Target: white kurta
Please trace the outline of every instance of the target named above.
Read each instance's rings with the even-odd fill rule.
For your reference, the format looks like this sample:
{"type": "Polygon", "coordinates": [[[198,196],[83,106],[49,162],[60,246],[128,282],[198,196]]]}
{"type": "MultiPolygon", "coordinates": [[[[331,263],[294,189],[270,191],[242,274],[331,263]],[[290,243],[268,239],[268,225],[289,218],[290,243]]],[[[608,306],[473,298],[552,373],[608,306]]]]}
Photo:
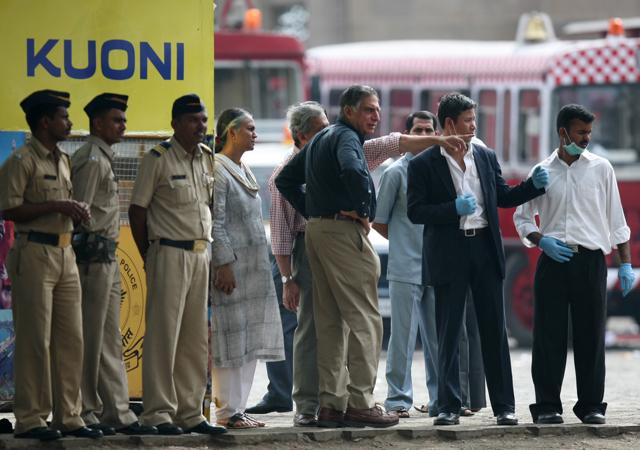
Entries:
{"type": "Polygon", "coordinates": [[[223,155],[216,154],[214,222],[213,227],[213,279],[215,279],[215,267],[230,263],[235,277],[236,287],[230,296],[212,286],[212,355],[214,367],[239,367],[256,359],[275,361],[284,359],[283,336],[277,300],[269,262],[267,242],[261,214],[261,200],[256,189],[249,189],[255,183],[255,179],[248,168],[239,166],[223,155]]]}

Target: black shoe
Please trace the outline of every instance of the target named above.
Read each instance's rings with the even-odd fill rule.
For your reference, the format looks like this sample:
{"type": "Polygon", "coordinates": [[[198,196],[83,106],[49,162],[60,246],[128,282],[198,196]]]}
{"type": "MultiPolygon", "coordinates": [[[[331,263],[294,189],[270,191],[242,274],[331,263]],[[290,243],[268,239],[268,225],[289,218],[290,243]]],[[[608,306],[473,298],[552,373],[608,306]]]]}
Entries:
{"type": "Polygon", "coordinates": [[[449,413],[444,412],[439,414],[434,420],[434,425],[455,425],[459,424],[459,414],[449,413]]]}
{"type": "Polygon", "coordinates": [[[518,424],[518,420],[513,412],[505,412],[497,415],[496,419],[497,423],[497,425],[510,425],[510,426],[518,424]]]}
{"type": "Polygon", "coordinates": [[[191,428],[183,430],[185,433],[189,433],[206,434],[212,435],[223,434],[227,432],[227,428],[220,426],[215,426],[206,421],[202,421],[202,422],[195,426],[191,428]]]}
{"type": "Polygon", "coordinates": [[[581,419],[583,423],[588,424],[605,424],[606,422],[605,416],[599,412],[594,411],[594,412],[589,413],[587,414],[581,419]]]}
{"type": "Polygon", "coordinates": [[[150,426],[142,425],[137,421],[136,421],[122,428],[118,428],[116,431],[123,434],[130,435],[157,435],[159,430],[154,426],[150,426]]]}
{"type": "Polygon", "coordinates": [[[87,427],[94,430],[101,430],[104,436],[109,436],[117,434],[114,428],[106,424],[100,423],[95,423],[93,424],[88,424],[87,427]]]}
{"type": "Polygon", "coordinates": [[[277,412],[279,413],[292,411],[292,407],[287,407],[272,405],[262,401],[257,404],[245,410],[245,413],[250,414],[267,414],[273,412],[277,412]]]}
{"type": "Polygon", "coordinates": [[[308,427],[317,426],[317,415],[311,414],[295,413],[293,421],[293,425],[296,427],[308,427]]]}
{"type": "Polygon", "coordinates": [[[537,420],[533,421],[537,424],[560,424],[564,423],[562,416],[557,412],[550,413],[544,413],[538,414],[537,420]]]}
{"type": "Polygon", "coordinates": [[[156,426],[158,435],[180,435],[184,433],[183,429],[175,424],[170,422],[166,422],[156,426]]]}
{"type": "Polygon", "coordinates": [[[62,438],[62,433],[58,430],[45,427],[37,427],[29,430],[23,433],[15,434],[15,438],[36,439],[43,441],[50,441],[62,438]]]}
{"type": "Polygon", "coordinates": [[[102,438],[104,435],[102,431],[97,429],[94,429],[83,426],[74,430],[68,431],[62,431],[63,436],[72,436],[80,438],[88,438],[95,439],[102,438]]]}

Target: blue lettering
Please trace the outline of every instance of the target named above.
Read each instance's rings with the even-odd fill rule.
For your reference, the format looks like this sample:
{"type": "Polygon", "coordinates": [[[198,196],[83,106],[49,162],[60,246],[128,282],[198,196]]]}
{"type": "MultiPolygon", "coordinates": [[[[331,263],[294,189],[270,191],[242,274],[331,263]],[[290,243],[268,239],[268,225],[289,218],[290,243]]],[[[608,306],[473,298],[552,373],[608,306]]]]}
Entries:
{"type": "Polygon", "coordinates": [[[77,68],[73,66],[72,57],[72,40],[64,40],[64,68],[65,72],[70,78],[79,79],[87,79],[93,76],[96,71],[96,41],[92,40],[88,41],[87,46],[87,66],[84,68],[77,68]]]}
{"type": "MultiPolygon", "coordinates": [[[[87,61],[85,67],[78,67],[74,65],[74,47],[76,50],[75,61],[78,62],[78,42],[71,39],[63,40],[63,49],[62,61],[58,58],[52,58],[51,53],[55,48],[60,39],[49,39],[37,50],[34,38],[28,38],[26,43],[27,77],[34,77],[39,66],[50,75],[59,79],[63,73],[71,79],[83,80],[93,78],[98,71],[97,56],[97,40],[87,40],[87,61]]],[[[162,55],[155,51],[150,43],[144,41],[139,43],[139,49],[140,79],[145,80],[149,78],[149,65],[153,66],[159,75],[165,80],[171,80],[172,74],[172,62],[175,62],[175,80],[184,80],[185,64],[185,44],[180,42],[175,44],[175,57],[172,53],[172,42],[166,42],[162,44],[162,55]]],[[[100,51],[100,67],[101,73],[105,78],[113,80],[124,80],[133,78],[136,70],[136,50],[134,43],[121,39],[114,39],[103,42],[100,51]],[[122,68],[114,67],[110,59],[111,53],[120,51],[125,53],[126,65],[122,68]]]]}
{"type": "Polygon", "coordinates": [[[116,80],[125,80],[133,77],[135,69],[135,51],[133,45],[129,42],[125,40],[119,40],[115,39],[106,41],[104,43],[101,50],[101,69],[104,76],[109,79],[116,80]],[[127,52],[127,63],[125,68],[121,69],[115,69],[110,66],[109,55],[112,51],[118,51],[118,50],[127,52]]]}
{"type": "Polygon", "coordinates": [[[49,39],[36,54],[35,51],[35,42],[33,38],[29,38],[27,41],[27,76],[31,77],[35,76],[35,71],[39,64],[52,76],[58,78],[61,74],[60,68],[55,66],[47,57],[50,51],[54,48],[58,41],[57,39],[49,39]]]}
{"type": "Polygon", "coordinates": [[[167,80],[171,79],[171,43],[163,43],[164,51],[164,61],[161,60],[157,53],[153,49],[148,42],[140,42],[140,75],[141,79],[148,79],[148,61],[152,61],[151,62],[163,79],[167,80]]]}
{"type": "Polygon", "coordinates": [[[176,51],[177,55],[176,62],[176,76],[177,80],[184,80],[184,43],[176,43],[176,51]]]}

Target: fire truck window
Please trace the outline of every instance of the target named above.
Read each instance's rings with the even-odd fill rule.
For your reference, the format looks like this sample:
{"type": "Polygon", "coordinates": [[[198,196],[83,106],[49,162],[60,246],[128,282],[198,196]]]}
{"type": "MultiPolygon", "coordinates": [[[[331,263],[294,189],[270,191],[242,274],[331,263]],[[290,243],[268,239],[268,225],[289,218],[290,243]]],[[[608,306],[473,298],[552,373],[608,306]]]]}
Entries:
{"type": "Polygon", "coordinates": [[[214,86],[215,96],[216,118],[223,111],[228,108],[235,107],[245,108],[253,113],[250,91],[250,80],[249,71],[241,67],[216,67],[214,73],[215,81],[214,86]]]}
{"type": "Polygon", "coordinates": [[[540,90],[521,90],[519,96],[518,117],[518,159],[523,162],[537,162],[539,158],[540,132],[541,132],[540,121],[541,117],[540,96],[540,90]]]}
{"type": "MultiPolygon", "coordinates": [[[[615,85],[571,86],[557,89],[553,96],[552,111],[554,123],[557,113],[562,106],[571,103],[581,104],[595,114],[596,118],[593,128],[589,150],[606,158],[614,165],[637,164],[640,160],[640,129],[637,125],[637,121],[640,116],[640,84],[617,84],[615,85]]],[[[551,141],[554,145],[558,145],[558,137],[554,126],[551,132],[551,141]]]]}
{"type": "Polygon", "coordinates": [[[426,110],[431,112],[437,116],[437,111],[439,102],[441,97],[449,93],[458,92],[469,97],[471,92],[467,89],[460,89],[452,88],[447,90],[424,90],[420,92],[420,110],[426,110]]]}
{"type": "Polygon", "coordinates": [[[389,113],[389,131],[394,131],[401,132],[405,129],[406,117],[413,112],[412,95],[412,91],[407,89],[392,89],[390,92],[390,104],[388,109],[389,113]]]}
{"type": "Polygon", "coordinates": [[[261,113],[257,116],[261,118],[278,119],[285,117],[287,109],[289,105],[298,101],[298,92],[300,85],[296,76],[296,71],[291,68],[283,67],[260,67],[254,71],[252,84],[257,85],[257,90],[253,91],[253,96],[259,100],[258,108],[261,113]]]}
{"type": "Polygon", "coordinates": [[[245,67],[215,67],[215,82],[214,86],[215,94],[216,115],[229,107],[241,107],[250,111],[256,119],[282,119],[286,114],[287,106],[300,100],[301,84],[301,74],[291,67],[245,67]]]}
{"type": "Polygon", "coordinates": [[[502,157],[503,161],[508,162],[510,158],[510,151],[511,129],[511,90],[505,90],[503,98],[503,132],[502,153],[502,157]]]}
{"type": "Polygon", "coordinates": [[[478,111],[478,130],[477,134],[479,138],[483,140],[488,147],[496,149],[497,145],[496,134],[497,104],[497,95],[495,90],[481,90],[479,94],[478,111]]]}
{"type": "Polygon", "coordinates": [[[342,93],[346,87],[337,89],[335,88],[330,90],[329,95],[329,101],[327,106],[326,104],[328,117],[330,123],[334,123],[337,118],[339,114],[340,106],[340,97],[342,93]]]}

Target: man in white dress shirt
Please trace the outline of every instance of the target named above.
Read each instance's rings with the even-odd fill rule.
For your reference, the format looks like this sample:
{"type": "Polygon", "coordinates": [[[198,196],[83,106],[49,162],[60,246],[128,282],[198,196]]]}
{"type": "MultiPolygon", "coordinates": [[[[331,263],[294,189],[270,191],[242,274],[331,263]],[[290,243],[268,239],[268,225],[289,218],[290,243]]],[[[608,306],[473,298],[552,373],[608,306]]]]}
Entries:
{"type": "Polygon", "coordinates": [[[550,181],[546,194],[518,207],[514,215],[515,226],[524,244],[529,247],[537,246],[543,251],[537,263],[534,285],[535,304],[532,373],[537,402],[529,406],[535,423],[563,423],[560,395],[567,355],[567,324],[570,307],[572,325],[578,401],[572,410],[582,422],[590,424],[603,424],[607,404],[603,402],[605,379],[605,344],[607,267],[605,257],[613,248],[617,248],[620,261],[619,276],[624,297],[633,287],[634,275],[631,267],[629,241],[630,231],[624,216],[614,172],[609,161],[587,150],[595,116],[580,105],[571,104],[563,107],[558,113],[556,127],[560,140],[559,148],[539,164],[550,173],[550,181]],[[536,214],[539,218],[539,227],[535,220],[536,214]]]}

